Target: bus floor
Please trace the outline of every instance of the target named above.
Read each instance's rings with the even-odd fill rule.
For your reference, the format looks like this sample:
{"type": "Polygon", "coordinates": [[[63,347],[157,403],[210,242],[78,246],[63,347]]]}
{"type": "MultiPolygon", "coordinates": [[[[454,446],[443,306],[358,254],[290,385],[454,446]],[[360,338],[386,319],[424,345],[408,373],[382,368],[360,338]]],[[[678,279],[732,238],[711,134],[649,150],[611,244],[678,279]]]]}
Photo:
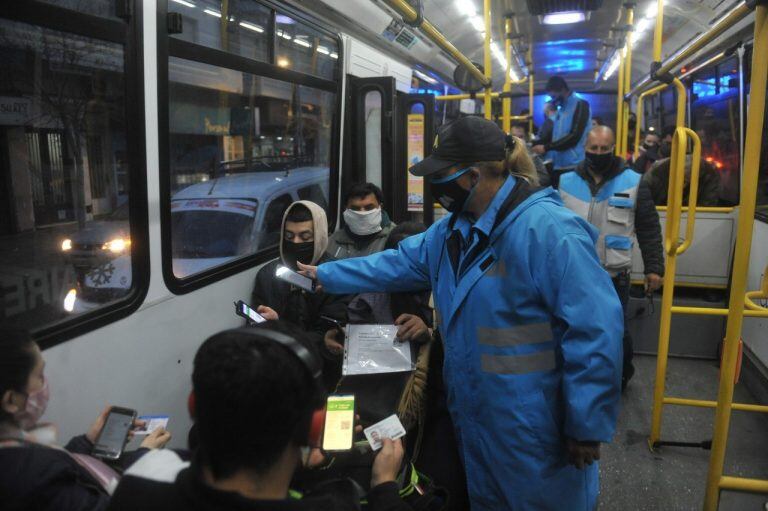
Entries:
{"type": "MultiPolygon", "coordinates": [[[[653,454],[646,444],[650,431],[656,358],[652,356],[635,356],[636,373],[623,397],[616,435],[613,442],[604,446],[601,455],[601,491],[599,509],[603,511],[680,510],[701,510],[703,504],[710,451],[699,448],[663,447],[653,454]]],[[[735,411],[732,416],[724,474],[759,479],[768,479],[768,414],[735,411]]],[[[713,400],[717,394],[718,368],[714,361],[669,358],[666,396],[713,400]]],[[[662,420],[662,440],[698,442],[712,438],[715,409],[665,405],[662,420]]],[[[721,495],[719,511],[767,511],[768,495],[723,491],[721,495]]],[[[756,398],[741,385],[737,385],[733,401],[756,404],[756,398]]]]}

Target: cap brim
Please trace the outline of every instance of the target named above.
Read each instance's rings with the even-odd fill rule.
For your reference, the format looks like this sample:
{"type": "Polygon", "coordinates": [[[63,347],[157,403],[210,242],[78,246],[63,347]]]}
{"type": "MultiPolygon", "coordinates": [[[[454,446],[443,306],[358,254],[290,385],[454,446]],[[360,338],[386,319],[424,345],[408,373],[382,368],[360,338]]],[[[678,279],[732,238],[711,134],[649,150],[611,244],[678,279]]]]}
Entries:
{"type": "Polygon", "coordinates": [[[412,175],[419,177],[426,177],[450,167],[457,164],[458,162],[439,159],[431,156],[429,156],[408,169],[412,175]]]}

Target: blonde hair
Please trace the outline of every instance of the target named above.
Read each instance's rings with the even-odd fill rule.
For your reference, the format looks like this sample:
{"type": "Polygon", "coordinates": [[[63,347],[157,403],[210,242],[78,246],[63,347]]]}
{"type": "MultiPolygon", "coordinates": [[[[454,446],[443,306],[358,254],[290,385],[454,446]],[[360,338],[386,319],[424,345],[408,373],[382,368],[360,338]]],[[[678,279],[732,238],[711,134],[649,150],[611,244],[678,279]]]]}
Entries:
{"type": "Polygon", "coordinates": [[[516,137],[509,136],[510,141],[509,146],[514,139],[514,145],[510,151],[508,148],[505,160],[485,162],[478,162],[477,167],[481,170],[494,177],[499,178],[504,177],[508,174],[525,179],[529,183],[535,186],[539,185],[538,176],[535,165],[528,152],[524,141],[516,137]]]}

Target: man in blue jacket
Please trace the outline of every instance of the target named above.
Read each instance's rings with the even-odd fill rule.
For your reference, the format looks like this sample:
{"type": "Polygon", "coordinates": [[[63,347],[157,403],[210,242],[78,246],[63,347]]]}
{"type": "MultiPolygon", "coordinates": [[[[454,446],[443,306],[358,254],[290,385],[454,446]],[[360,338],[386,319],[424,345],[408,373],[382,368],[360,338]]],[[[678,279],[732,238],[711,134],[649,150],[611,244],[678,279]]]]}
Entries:
{"type": "MultiPolygon", "coordinates": [[[[621,305],[606,272],[602,269],[594,248],[597,233],[590,225],[566,209],[552,188],[535,191],[523,180],[508,175],[518,162],[508,160],[511,142],[493,122],[470,116],[444,126],[436,138],[432,155],[409,170],[430,180],[434,195],[452,214],[435,223],[427,232],[403,240],[397,248],[369,256],[302,268],[330,293],[419,291],[432,288],[445,350],[444,374],[449,406],[465,466],[473,511],[524,510],[593,510],[597,501],[599,444],[611,440],[615,429],[620,391],[622,319],[621,305]]],[[[528,158],[526,151],[517,151],[519,157],[528,158]]]]}
{"type": "Polygon", "coordinates": [[[561,76],[553,76],[547,82],[546,91],[553,99],[553,104],[558,108],[552,119],[553,124],[551,140],[546,143],[535,145],[531,150],[537,154],[545,155],[544,160],[552,160],[553,166],[552,186],[558,188],[559,176],[564,173],[575,169],[585,158],[584,144],[591,125],[591,112],[589,103],[583,98],[569,88],[566,81],[561,76]]]}

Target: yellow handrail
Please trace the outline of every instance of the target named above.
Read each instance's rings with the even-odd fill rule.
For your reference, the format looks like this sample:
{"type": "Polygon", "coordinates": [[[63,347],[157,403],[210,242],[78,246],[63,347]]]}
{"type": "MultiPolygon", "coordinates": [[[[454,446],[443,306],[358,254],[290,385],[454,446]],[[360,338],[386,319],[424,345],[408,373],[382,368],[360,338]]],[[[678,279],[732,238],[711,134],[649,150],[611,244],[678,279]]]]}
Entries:
{"type": "MultiPolygon", "coordinates": [[[[718,207],[698,206],[695,208],[697,213],[731,213],[737,209],[734,207],[718,207]]],[[[656,210],[659,212],[667,212],[668,208],[667,206],[656,206],[656,210]]],[[[687,212],[690,208],[687,206],[682,206],[682,212],[687,212]]]]}
{"type": "Polygon", "coordinates": [[[485,89],[486,94],[484,97],[484,118],[490,121],[493,117],[492,112],[492,99],[490,94],[492,85],[491,80],[492,72],[491,47],[491,0],[483,0],[483,11],[485,35],[484,36],[484,73],[486,78],[485,89]]]}
{"type": "Polygon", "coordinates": [[[768,493],[768,481],[722,476],[732,409],[734,386],[734,377],[737,367],[741,335],[747,295],[747,281],[755,215],[765,109],[768,80],[768,4],[758,1],[755,6],[754,39],[750,83],[750,101],[748,106],[742,181],[742,193],[736,238],[736,247],[734,255],[725,339],[724,343],[712,445],[704,503],[704,511],[716,511],[718,507],[720,490],[724,488],[768,493]]]}
{"type": "Polygon", "coordinates": [[[532,44],[530,44],[528,52],[528,60],[529,82],[528,81],[529,91],[529,136],[533,136],[534,117],[534,90],[535,86],[534,71],[532,53],[532,44]]]}
{"type": "Polygon", "coordinates": [[[631,84],[632,60],[632,28],[634,21],[634,9],[631,4],[627,4],[627,24],[628,30],[625,37],[625,55],[623,88],[620,93],[622,108],[622,123],[621,151],[620,156],[624,159],[628,151],[629,121],[630,107],[629,101],[625,101],[625,95],[629,92],[631,84]]]}
{"type": "Polygon", "coordinates": [[[622,156],[621,152],[622,146],[621,142],[623,135],[622,131],[623,123],[622,119],[624,111],[623,107],[624,101],[622,94],[624,90],[624,80],[625,76],[624,67],[625,63],[623,55],[623,49],[619,49],[619,66],[617,79],[618,85],[617,83],[616,120],[616,138],[615,149],[614,151],[616,156],[622,156]]]}
{"type": "Polygon", "coordinates": [[[639,156],[640,134],[644,116],[644,99],[649,95],[655,94],[664,90],[667,86],[667,84],[662,84],[646,91],[642,93],[638,96],[636,110],[637,120],[635,130],[634,146],[635,148],[633,156],[635,161],[639,156]]]}
{"type": "MultiPolygon", "coordinates": [[[[512,29],[512,20],[506,17],[504,24],[504,32],[505,56],[507,64],[505,71],[503,91],[507,93],[511,92],[511,79],[512,57],[512,43],[511,39],[512,29]]],[[[511,98],[505,97],[502,101],[502,127],[504,132],[508,134],[511,129],[511,98]]]]}
{"type": "MultiPolygon", "coordinates": [[[[466,68],[483,86],[490,86],[490,78],[486,77],[472,62],[451,43],[426,19],[423,19],[419,27],[425,36],[447,53],[459,64],[466,68]]],[[[417,20],[418,14],[408,2],[404,0],[384,0],[385,3],[403,17],[407,21],[412,23],[417,20]]]]}
{"type": "MultiPolygon", "coordinates": [[[[689,208],[686,226],[686,234],[683,243],[677,249],[677,254],[679,255],[685,252],[690,246],[693,240],[697,206],[700,167],[702,146],[700,138],[696,132],[691,129],[687,128],[682,128],[693,141],[693,152],[691,166],[690,182],[688,202],[689,208]]],[[[687,149],[687,139],[683,147],[687,149]]],[[[679,211],[682,216],[682,204],[679,211]]],[[[685,173],[685,165],[682,172],[685,173]]],[[[681,128],[677,128],[676,133],[681,128]]]]}

